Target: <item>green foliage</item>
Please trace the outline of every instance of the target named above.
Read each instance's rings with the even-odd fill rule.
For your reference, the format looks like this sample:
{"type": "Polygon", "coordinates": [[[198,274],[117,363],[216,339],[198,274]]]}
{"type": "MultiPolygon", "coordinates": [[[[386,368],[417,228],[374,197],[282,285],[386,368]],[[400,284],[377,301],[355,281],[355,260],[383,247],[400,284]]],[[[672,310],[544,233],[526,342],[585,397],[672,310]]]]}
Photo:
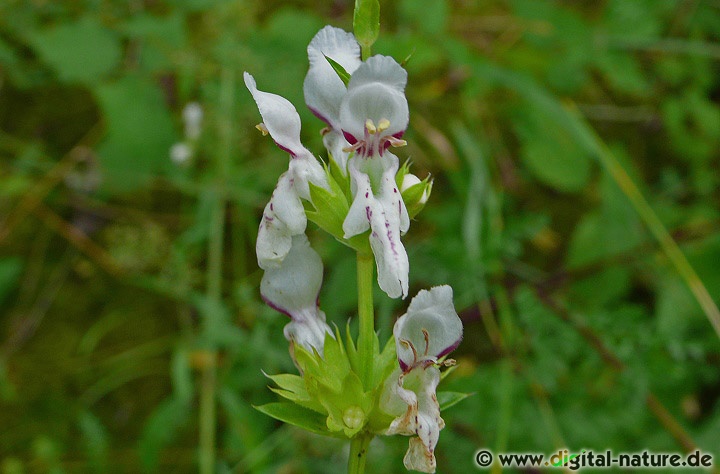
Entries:
{"type": "MultiPolygon", "coordinates": [[[[649,212],[628,200],[629,179],[673,239],[715,301],[720,301],[717,151],[720,147],[717,65],[720,11],[714,3],[667,0],[609,0],[604,2],[404,0],[394,3],[371,1],[332,4],[182,0],[130,3],[0,1],[0,310],[4,323],[0,336],[0,422],[13,428],[0,434],[2,472],[187,472],[197,470],[199,399],[210,354],[215,354],[218,471],[226,472],[338,472],[344,469],[343,442],[367,416],[378,429],[388,420],[360,401],[364,388],[350,375],[358,360],[351,337],[329,348],[327,364],[312,365],[313,355],[296,351],[312,375],[309,387],[297,374],[281,331],[286,320],[260,301],[254,247],[259,217],[289,157],[251,128],[260,118],[239,77],[251,70],[262,88],[288,98],[297,108],[303,124],[302,142],[315,153],[322,149],[321,123],[302,105],[307,41],[325,24],[354,29],[365,48],[406,61],[411,116],[406,148],[395,151],[425,181],[402,192],[413,220],[403,240],[410,257],[411,292],[437,284],[451,284],[466,331],[455,369],[438,394],[446,423],[436,451],[440,472],[469,473],[478,448],[551,453],[560,447],[681,452],[666,422],[646,401],[652,394],[691,440],[708,452],[718,449],[720,373],[718,340],[693,294],[647,226],[649,212]],[[202,131],[189,162],[180,167],[169,160],[170,147],[183,139],[182,108],[193,100],[204,108],[202,131]],[[209,243],[221,235],[220,298],[209,295],[209,243]],[[432,194],[420,214],[418,205],[432,182],[432,194]],[[628,172],[622,180],[608,159],[628,172]]],[[[342,220],[351,201],[350,179],[329,159],[330,190],[311,187],[308,234],[326,265],[320,304],[332,324],[355,323],[355,260],[342,235],[342,220]]],[[[380,348],[408,301],[382,299],[378,291],[375,385],[396,366],[392,341],[380,348]]],[[[407,439],[380,436],[372,446],[367,472],[401,472],[407,439]]],[[[366,234],[350,240],[349,247],[368,249],[366,234]]]]}
{"type": "Polygon", "coordinates": [[[121,59],[121,44],[117,34],[106,28],[93,17],[87,16],[76,21],[62,24],[50,28],[28,33],[28,39],[42,59],[56,71],[61,80],[71,82],[95,83],[101,79],[116,68],[121,59]]]}
{"type": "Polygon", "coordinates": [[[98,151],[101,165],[111,180],[105,184],[109,190],[126,192],[135,189],[148,181],[168,166],[168,150],[177,137],[171,117],[163,102],[163,98],[159,89],[140,77],[128,75],[122,79],[98,87],[96,93],[101,107],[107,118],[107,136],[98,151]]]}

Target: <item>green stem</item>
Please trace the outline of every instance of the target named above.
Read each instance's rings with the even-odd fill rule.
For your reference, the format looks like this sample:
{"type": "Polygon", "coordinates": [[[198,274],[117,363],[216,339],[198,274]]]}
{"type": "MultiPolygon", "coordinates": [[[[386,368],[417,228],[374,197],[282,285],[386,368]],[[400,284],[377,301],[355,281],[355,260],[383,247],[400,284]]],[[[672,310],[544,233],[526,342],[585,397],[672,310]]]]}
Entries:
{"type": "Polygon", "coordinates": [[[348,474],[363,474],[365,471],[365,466],[369,444],[373,436],[365,433],[366,434],[361,434],[352,439],[351,443],[349,460],[348,461],[348,474]]]}
{"type": "Polygon", "coordinates": [[[208,359],[205,366],[202,371],[201,380],[199,410],[200,449],[199,456],[199,472],[202,474],[210,474],[214,473],[215,457],[216,406],[215,408],[216,386],[216,353],[212,351],[208,353],[208,359]]]}
{"type": "MultiPolygon", "coordinates": [[[[372,254],[357,252],[357,274],[359,329],[358,348],[360,359],[360,377],[366,390],[370,390],[373,382],[373,368],[375,352],[374,343],[375,336],[374,325],[373,291],[374,261],[372,254]]],[[[364,474],[368,447],[373,435],[366,433],[362,433],[351,440],[350,455],[348,462],[348,474],[364,474]]]]}
{"type": "MultiPolygon", "coordinates": [[[[222,110],[218,126],[221,145],[218,150],[215,166],[215,179],[211,215],[209,225],[207,279],[206,296],[213,304],[214,309],[220,307],[222,299],[222,285],[224,250],[223,244],[225,229],[225,209],[227,197],[225,191],[230,162],[232,139],[232,129],[231,118],[234,95],[234,73],[230,70],[225,68],[222,72],[219,102],[222,110]]],[[[201,374],[199,413],[199,473],[204,474],[213,474],[215,470],[216,418],[217,353],[213,341],[208,350],[208,357],[201,374]]],[[[219,327],[219,310],[209,311],[204,321],[205,334],[211,334],[213,329],[219,327]]]]}
{"type": "Polygon", "coordinates": [[[359,329],[358,349],[360,357],[361,371],[360,377],[366,390],[369,390],[372,386],[372,372],[374,361],[374,320],[373,297],[373,278],[374,274],[373,267],[373,258],[371,254],[357,253],[357,274],[359,329]]]}
{"type": "Polygon", "coordinates": [[[366,46],[362,45],[361,48],[361,57],[362,61],[365,61],[372,55],[371,50],[371,46],[366,46]]]}

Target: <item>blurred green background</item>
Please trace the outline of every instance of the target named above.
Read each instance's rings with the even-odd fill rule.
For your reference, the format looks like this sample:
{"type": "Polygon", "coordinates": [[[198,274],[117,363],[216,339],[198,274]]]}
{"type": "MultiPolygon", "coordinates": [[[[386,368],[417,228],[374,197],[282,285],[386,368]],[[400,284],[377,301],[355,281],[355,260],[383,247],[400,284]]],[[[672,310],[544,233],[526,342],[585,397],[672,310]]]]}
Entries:
{"type": "MultiPolygon", "coordinates": [[[[683,452],[695,446],[720,457],[720,344],[711,324],[712,302],[701,308],[686,283],[705,285],[714,301],[720,300],[720,4],[714,0],[382,0],[380,38],[372,51],[408,60],[411,121],[401,159],[411,158],[415,175],[434,177],[433,196],[404,239],[410,258],[411,295],[431,285],[450,283],[466,330],[456,370],[440,388],[475,394],[447,411],[437,452],[439,473],[474,473],[474,453],[482,447],[500,451],[553,453],[556,449],[683,452]],[[670,237],[680,246],[699,278],[681,262],[670,237]]],[[[320,154],[322,123],[304,107],[302,93],[308,41],[325,23],[351,30],[353,5],[351,1],[93,0],[3,0],[0,9],[0,472],[196,472],[201,393],[216,400],[218,472],[279,473],[344,472],[348,446],[277,423],[251,407],[276,400],[263,373],[294,372],[281,329],[287,320],[261,303],[254,245],[261,212],[289,158],[253,128],[261,119],[242,81],[242,71],[252,72],[260,88],[289,98],[302,116],[304,145],[320,154]],[[194,101],[205,111],[198,141],[183,137],[183,108],[194,101]],[[170,147],[185,140],[190,150],[187,160],[171,160],[170,147]]],[[[354,253],[310,225],[308,234],[326,263],[321,308],[341,328],[355,313],[354,253]]],[[[371,446],[368,472],[402,472],[406,437],[378,438],[371,446]]],[[[384,341],[408,301],[392,301],[377,290],[378,329],[384,341]]]]}

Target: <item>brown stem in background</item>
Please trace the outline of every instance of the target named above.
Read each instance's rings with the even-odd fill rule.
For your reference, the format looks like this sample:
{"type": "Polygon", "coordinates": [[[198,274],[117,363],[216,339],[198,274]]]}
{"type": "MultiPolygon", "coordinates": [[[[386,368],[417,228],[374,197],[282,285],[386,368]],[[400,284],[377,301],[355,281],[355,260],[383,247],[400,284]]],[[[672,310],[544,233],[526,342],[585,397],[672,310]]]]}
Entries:
{"type": "MultiPolygon", "coordinates": [[[[619,372],[626,371],[627,367],[613,351],[609,349],[592,328],[576,320],[565,307],[541,289],[535,288],[535,292],[541,302],[555,314],[572,327],[595,349],[605,363],[619,372]]],[[[692,438],[653,393],[649,392],[646,398],[647,406],[663,427],[687,453],[697,449],[697,445],[692,438]]]]}

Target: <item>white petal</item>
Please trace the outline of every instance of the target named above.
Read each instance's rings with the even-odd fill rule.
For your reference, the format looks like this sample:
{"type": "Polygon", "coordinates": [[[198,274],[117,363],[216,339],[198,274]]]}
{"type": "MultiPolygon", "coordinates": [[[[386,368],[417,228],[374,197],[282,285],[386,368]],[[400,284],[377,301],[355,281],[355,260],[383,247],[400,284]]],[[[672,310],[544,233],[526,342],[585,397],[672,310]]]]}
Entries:
{"type": "Polygon", "coordinates": [[[349,144],[341,133],[334,131],[330,131],[323,136],[323,141],[324,145],[327,150],[330,157],[338,166],[344,175],[347,176],[347,164],[349,156],[348,152],[343,150],[349,146],[349,144]]]}
{"type": "Polygon", "coordinates": [[[398,158],[387,152],[383,157],[371,160],[356,156],[349,163],[354,199],[343,225],[344,237],[348,238],[371,229],[369,240],[376,260],[379,287],[392,298],[407,297],[409,265],[407,254],[400,239],[401,232],[409,227],[409,219],[400,193],[395,183],[394,178],[398,168],[398,158]],[[378,182],[377,190],[373,189],[372,182],[378,182]],[[358,168],[363,166],[367,172],[358,168]]]}
{"type": "Polygon", "coordinates": [[[403,461],[405,467],[409,470],[413,470],[426,473],[434,473],[436,470],[436,460],[433,452],[429,452],[420,438],[416,437],[409,438],[409,446],[403,461]]]}
{"type": "Polygon", "coordinates": [[[256,245],[256,251],[259,267],[265,270],[278,267],[290,250],[292,242],[292,234],[285,223],[279,219],[272,209],[272,201],[266,205],[259,228],[256,245]]]}
{"type": "Polygon", "coordinates": [[[315,307],[300,314],[284,327],[284,334],[287,340],[300,345],[312,352],[313,347],[322,357],[323,353],[325,335],[329,334],[334,337],[331,328],[327,325],[325,313],[315,307]]]}
{"type": "Polygon", "coordinates": [[[289,172],[291,173],[294,187],[298,195],[307,201],[311,201],[310,196],[308,183],[312,183],[316,186],[322,187],[329,190],[330,188],[325,171],[320,163],[311,155],[300,155],[291,160],[289,166],[289,172]]]}
{"type": "Polygon", "coordinates": [[[462,323],[453,306],[453,295],[451,287],[445,285],[426,290],[421,290],[412,300],[406,313],[396,321],[393,331],[396,343],[396,351],[401,368],[406,372],[416,366],[428,361],[433,362],[452,351],[458,346],[462,338],[462,323]]]}
{"type": "Polygon", "coordinates": [[[317,33],[307,48],[310,66],[304,82],[304,91],[306,103],[312,112],[336,130],[340,130],[339,119],[339,110],[342,99],[346,92],[346,88],[344,84],[327,60],[325,56],[329,57],[341,65],[351,75],[361,63],[360,58],[360,48],[353,34],[338,28],[326,26],[317,33]]]}
{"type": "MultiPolygon", "coordinates": [[[[296,188],[297,183],[292,170],[282,174],[274,191],[270,203],[270,209],[275,215],[279,219],[286,224],[292,235],[303,234],[306,228],[307,221],[304,209],[296,188]]],[[[291,160],[292,164],[295,160],[291,160]]]]}
{"type": "Polygon", "coordinates": [[[296,320],[308,319],[307,315],[312,314],[317,306],[317,297],[322,283],[323,269],[321,258],[311,247],[307,238],[303,233],[292,237],[292,246],[280,265],[266,270],[261,281],[261,294],[264,300],[272,307],[296,320]]]}
{"type": "Polygon", "coordinates": [[[266,128],[277,145],[282,149],[294,156],[307,155],[311,153],[302,145],[300,139],[301,121],[294,106],[286,99],[278,95],[257,90],[255,79],[245,71],[244,78],[246,86],[251,93],[257,105],[266,128]]]}
{"type": "Polygon", "coordinates": [[[369,176],[361,172],[354,166],[348,166],[351,177],[351,185],[354,198],[347,215],[343,223],[344,238],[349,238],[367,231],[370,227],[372,210],[375,205],[374,198],[369,176]]]}
{"type": "Polygon", "coordinates": [[[370,58],[358,68],[352,76],[348,85],[348,89],[342,101],[340,109],[340,120],[343,131],[351,136],[357,141],[363,140],[365,136],[365,125],[367,120],[372,120],[376,126],[383,120],[389,121],[389,127],[381,132],[377,136],[401,135],[407,127],[409,116],[408,104],[404,94],[404,90],[407,80],[407,72],[392,58],[378,55],[370,58]]]}
{"type": "Polygon", "coordinates": [[[398,369],[386,380],[380,402],[380,408],[385,412],[396,417],[386,432],[388,434],[417,435],[417,438],[411,438],[409,448],[404,460],[406,467],[424,472],[434,472],[435,467],[434,450],[439,438],[439,432],[445,425],[440,415],[439,405],[436,396],[436,389],[440,379],[440,371],[436,366],[422,367],[418,366],[404,375],[398,369]]]}

